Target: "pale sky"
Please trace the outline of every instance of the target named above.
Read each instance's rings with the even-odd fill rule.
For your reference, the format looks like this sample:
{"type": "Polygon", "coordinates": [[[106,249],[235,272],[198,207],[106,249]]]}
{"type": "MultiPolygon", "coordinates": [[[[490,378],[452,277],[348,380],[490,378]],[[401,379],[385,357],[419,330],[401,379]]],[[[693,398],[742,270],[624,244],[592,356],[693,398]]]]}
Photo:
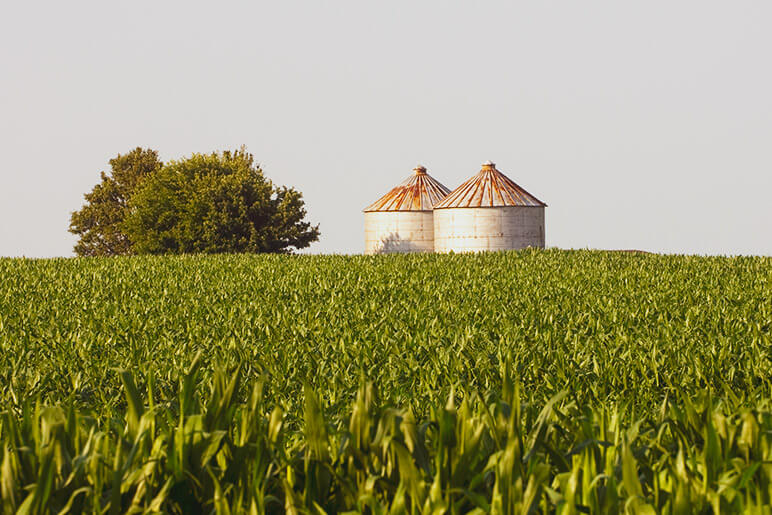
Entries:
{"type": "Polygon", "coordinates": [[[0,256],[70,256],[76,238],[67,232],[70,212],[79,208],[110,158],[139,146],[157,149],[163,160],[246,145],[271,180],[303,191],[311,221],[321,223],[321,239],[308,250],[317,253],[361,253],[364,246],[362,209],[405,178],[417,163],[452,190],[490,159],[512,179],[546,203],[546,245],[567,248],[632,248],[671,253],[772,255],[772,3],[768,1],[515,1],[371,1],[291,2],[3,2],[0,15],[0,256]]]}

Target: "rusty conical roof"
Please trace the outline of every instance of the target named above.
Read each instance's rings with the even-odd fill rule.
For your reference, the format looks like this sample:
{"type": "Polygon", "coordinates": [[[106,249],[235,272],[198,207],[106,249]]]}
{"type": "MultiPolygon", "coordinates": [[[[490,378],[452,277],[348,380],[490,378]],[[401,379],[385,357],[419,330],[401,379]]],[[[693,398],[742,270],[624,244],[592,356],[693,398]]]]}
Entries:
{"type": "Polygon", "coordinates": [[[364,209],[365,212],[382,211],[430,211],[435,204],[442,199],[451,191],[428,174],[423,166],[416,166],[412,175],[375,202],[364,209]]]}
{"type": "Polygon", "coordinates": [[[531,207],[546,207],[546,204],[526,191],[498,170],[492,162],[488,161],[482,165],[482,169],[474,176],[463,183],[433,207],[437,209],[448,208],[522,206],[531,207]]]}

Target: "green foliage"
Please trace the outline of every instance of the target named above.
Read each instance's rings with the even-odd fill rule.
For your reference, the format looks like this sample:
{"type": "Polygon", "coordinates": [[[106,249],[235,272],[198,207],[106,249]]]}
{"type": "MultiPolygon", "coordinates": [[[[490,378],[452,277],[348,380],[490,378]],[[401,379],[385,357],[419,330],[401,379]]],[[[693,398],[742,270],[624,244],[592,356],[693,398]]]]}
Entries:
{"type": "Polygon", "coordinates": [[[505,356],[535,402],[544,402],[567,387],[578,402],[627,403],[638,413],[655,411],[667,396],[692,395],[709,388],[721,397],[732,396],[749,402],[772,395],[772,258],[709,258],[550,250],[469,255],[309,256],[238,255],[160,257],[144,256],[115,259],[0,260],[0,404],[40,396],[44,402],[58,402],[69,391],[80,405],[108,410],[118,405],[120,377],[116,369],[134,370],[140,392],[152,376],[159,395],[173,395],[174,385],[168,378],[188,366],[193,356],[202,352],[202,376],[208,379],[213,363],[248,364],[242,371],[250,382],[268,374],[277,386],[270,393],[295,421],[301,417],[303,383],[323,393],[334,414],[354,396],[362,374],[372,380],[386,401],[426,414],[427,406],[443,403],[452,386],[460,399],[467,391],[495,391],[505,356]]]}
{"type": "Polygon", "coordinates": [[[128,203],[142,181],[162,166],[156,151],[137,147],[129,153],[117,156],[109,161],[111,168],[111,175],[101,172],[101,182],[94,187],[91,192],[84,194],[86,202],[80,210],[71,214],[70,232],[79,236],[79,240],[73,249],[78,256],[106,256],[127,255],[132,253],[131,241],[124,233],[121,227],[128,213],[128,203]]]}
{"type": "Polygon", "coordinates": [[[181,380],[178,402],[142,405],[130,374],[123,374],[128,411],[125,418],[103,420],[70,407],[43,407],[27,403],[17,415],[5,411],[0,418],[1,472],[0,498],[3,513],[80,512],[138,513],[151,512],[180,513],[418,513],[650,513],[759,512],[772,502],[772,411],[737,409],[715,404],[709,396],[664,403],[659,416],[622,427],[616,408],[579,406],[562,392],[541,407],[523,402],[517,382],[503,381],[515,387],[484,399],[475,393],[457,405],[452,394],[445,405],[434,406],[427,418],[417,421],[409,411],[378,404],[371,384],[364,384],[338,424],[324,414],[318,394],[306,387],[304,430],[296,433],[283,426],[282,411],[266,398],[263,381],[255,383],[246,401],[238,403],[239,373],[216,369],[209,391],[189,391],[185,385],[197,384],[198,360],[181,380]]]}
{"type": "Polygon", "coordinates": [[[469,255],[342,256],[193,256],[74,260],[0,259],[0,492],[4,513],[49,511],[282,512],[561,512],[757,512],[772,501],[770,457],[772,426],[772,258],[710,258],[551,250],[469,255]]]}
{"type": "Polygon", "coordinates": [[[306,213],[301,194],[294,189],[274,186],[254,163],[253,156],[243,150],[239,151],[207,154],[195,154],[188,158],[171,162],[148,179],[131,201],[131,212],[123,226],[137,254],[226,253],[285,253],[291,250],[305,248],[319,237],[318,227],[304,221],[306,213]]]}

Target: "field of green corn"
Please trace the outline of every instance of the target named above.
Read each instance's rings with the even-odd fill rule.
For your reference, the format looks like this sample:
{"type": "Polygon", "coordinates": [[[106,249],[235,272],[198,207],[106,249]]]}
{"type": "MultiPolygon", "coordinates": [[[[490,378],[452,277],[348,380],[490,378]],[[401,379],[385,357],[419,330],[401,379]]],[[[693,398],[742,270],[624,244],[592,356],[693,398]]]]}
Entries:
{"type": "Polygon", "coordinates": [[[157,512],[186,513],[469,513],[589,512],[668,513],[770,512],[772,500],[772,258],[715,258],[552,250],[469,255],[343,256],[212,256],[37,260],[0,259],[0,504],[2,513],[157,512]]]}

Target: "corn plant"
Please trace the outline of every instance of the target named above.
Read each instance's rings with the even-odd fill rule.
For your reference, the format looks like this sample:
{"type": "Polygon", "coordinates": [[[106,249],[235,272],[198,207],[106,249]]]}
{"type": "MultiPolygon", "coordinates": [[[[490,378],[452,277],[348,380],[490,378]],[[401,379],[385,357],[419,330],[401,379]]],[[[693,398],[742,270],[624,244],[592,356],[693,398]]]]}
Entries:
{"type": "Polygon", "coordinates": [[[305,386],[302,430],[288,429],[283,411],[265,398],[265,382],[254,383],[245,402],[236,401],[243,381],[238,370],[216,370],[208,392],[194,387],[201,364],[197,359],[181,382],[177,405],[158,405],[138,392],[131,373],[120,371],[127,408],[122,418],[98,419],[76,408],[26,403],[18,414],[4,412],[0,421],[2,452],[0,495],[4,513],[133,513],[156,512],[183,513],[338,513],[348,511],[371,513],[447,513],[618,512],[635,513],[758,512],[772,503],[772,411],[731,408],[707,396],[662,404],[659,414],[624,425],[619,410],[578,405],[563,391],[541,406],[525,404],[520,383],[503,377],[502,395],[484,398],[475,392],[459,403],[452,393],[444,404],[433,406],[427,418],[417,418],[409,409],[380,404],[372,384],[364,382],[342,418],[327,415],[319,393],[305,386]]]}
{"type": "Polygon", "coordinates": [[[668,513],[764,511],[771,501],[769,441],[772,364],[772,258],[634,255],[586,251],[528,251],[473,255],[339,256],[196,256],[113,259],[0,260],[0,492],[4,513],[96,512],[405,513],[661,512],[668,513]]]}

